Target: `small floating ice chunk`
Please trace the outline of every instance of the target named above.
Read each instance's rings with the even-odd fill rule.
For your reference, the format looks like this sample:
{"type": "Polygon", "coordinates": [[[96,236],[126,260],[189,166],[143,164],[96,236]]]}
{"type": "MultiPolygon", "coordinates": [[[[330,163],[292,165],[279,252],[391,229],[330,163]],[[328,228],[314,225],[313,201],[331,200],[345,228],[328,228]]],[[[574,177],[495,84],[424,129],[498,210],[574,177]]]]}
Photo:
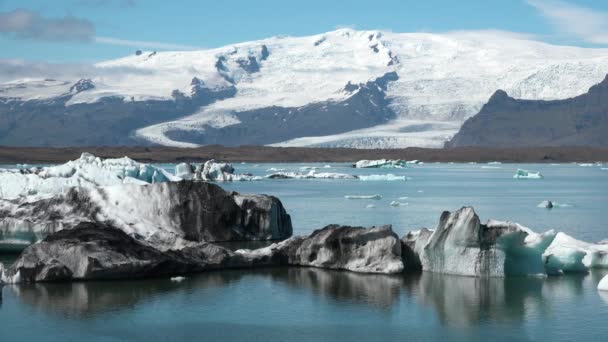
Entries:
{"type": "Polygon", "coordinates": [[[608,275],[607,275],[603,277],[599,283],[597,288],[601,291],[608,291],[608,275]]]}
{"type": "Polygon", "coordinates": [[[399,197],[398,200],[407,200],[410,198],[406,196],[402,196],[404,197],[399,197]]]}
{"type": "Polygon", "coordinates": [[[549,209],[563,207],[561,208],[570,207],[572,206],[569,204],[556,202],[554,201],[547,200],[540,202],[536,207],[549,209]]]}
{"type": "Polygon", "coordinates": [[[330,165],[325,165],[322,167],[327,168],[332,168],[332,166],[330,165]]]}
{"type": "Polygon", "coordinates": [[[318,173],[314,170],[312,170],[307,173],[285,172],[278,172],[265,176],[266,178],[273,179],[358,179],[358,176],[348,174],[338,173],[327,173],[329,172],[322,173],[318,173]]]}
{"type": "Polygon", "coordinates": [[[404,176],[400,176],[392,174],[387,174],[383,175],[363,175],[359,176],[359,179],[363,181],[406,181],[408,177],[404,176]]]}
{"type": "Polygon", "coordinates": [[[268,169],[265,171],[270,172],[283,172],[286,170],[282,168],[275,168],[273,167],[268,169]]]}
{"type": "Polygon", "coordinates": [[[381,200],[382,198],[382,196],[378,194],[374,194],[376,195],[348,195],[344,196],[346,200],[347,199],[351,199],[356,200],[362,199],[360,200],[381,200]]]}
{"type": "Polygon", "coordinates": [[[375,208],[377,207],[373,204],[368,204],[366,207],[366,208],[371,209],[375,208]]]}
{"type": "Polygon", "coordinates": [[[579,163],[581,164],[577,164],[581,167],[592,167],[595,165],[592,163],[579,163]]]}
{"type": "Polygon", "coordinates": [[[361,160],[352,165],[356,168],[403,168],[407,167],[408,162],[401,160],[393,160],[382,159],[378,160],[361,160]]]}
{"type": "Polygon", "coordinates": [[[178,282],[178,283],[183,281],[187,279],[187,278],[182,276],[178,276],[176,277],[172,277],[171,276],[170,281],[174,282],[178,282]]]}
{"type": "Polygon", "coordinates": [[[491,165],[500,165],[503,163],[496,161],[492,161],[494,162],[489,162],[486,164],[491,165]]]}
{"type": "Polygon", "coordinates": [[[395,201],[391,201],[390,204],[390,206],[395,207],[406,206],[410,204],[407,203],[395,201]]]}
{"type": "Polygon", "coordinates": [[[417,190],[418,193],[422,193],[425,191],[421,190],[417,190]]]}
{"type": "Polygon", "coordinates": [[[542,179],[543,177],[541,173],[539,172],[531,172],[527,170],[519,169],[518,169],[516,173],[513,177],[515,179],[542,179]]]}
{"type": "Polygon", "coordinates": [[[481,169],[500,169],[503,167],[497,166],[489,166],[485,165],[487,166],[481,166],[481,169]]]}

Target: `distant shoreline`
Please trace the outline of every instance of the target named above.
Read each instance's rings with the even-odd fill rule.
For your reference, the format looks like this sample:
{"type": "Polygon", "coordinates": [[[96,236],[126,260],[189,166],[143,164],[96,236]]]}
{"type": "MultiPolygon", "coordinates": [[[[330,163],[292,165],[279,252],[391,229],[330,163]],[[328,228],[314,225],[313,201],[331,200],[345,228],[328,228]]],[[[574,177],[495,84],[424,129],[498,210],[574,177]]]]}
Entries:
{"type": "Polygon", "coordinates": [[[237,162],[353,162],[363,159],[393,159],[416,160],[427,162],[486,162],[497,161],[507,163],[527,163],[585,162],[608,161],[608,148],[584,147],[503,148],[491,148],[463,147],[448,149],[409,148],[399,149],[378,149],[372,150],[337,148],[287,148],[260,146],[242,146],[238,147],[208,146],[196,148],[150,147],[64,147],[60,148],[40,147],[0,147],[0,164],[29,163],[61,163],[78,158],[82,152],[89,152],[103,158],[114,158],[127,156],[138,161],[156,163],[198,162],[213,158],[224,161],[237,162]]]}

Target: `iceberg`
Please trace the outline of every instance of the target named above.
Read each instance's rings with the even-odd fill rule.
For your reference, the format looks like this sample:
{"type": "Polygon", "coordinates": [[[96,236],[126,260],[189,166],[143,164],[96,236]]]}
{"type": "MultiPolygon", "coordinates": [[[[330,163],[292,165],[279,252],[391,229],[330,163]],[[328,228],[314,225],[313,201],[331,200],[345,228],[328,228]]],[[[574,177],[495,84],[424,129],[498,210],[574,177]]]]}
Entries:
{"type": "Polygon", "coordinates": [[[402,257],[405,269],[413,271],[421,271],[422,267],[420,257],[424,247],[433,233],[435,231],[425,228],[421,228],[420,230],[412,231],[407,234],[401,239],[402,249],[402,257]]]}
{"type": "Polygon", "coordinates": [[[358,179],[359,177],[355,175],[346,174],[342,173],[327,173],[329,172],[321,173],[317,172],[313,169],[307,173],[285,172],[279,172],[275,173],[265,176],[266,178],[273,179],[358,179]]]}
{"type": "Polygon", "coordinates": [[[373,204],[369,204],[365,207],[368,209],[372,209],[377,207],[373,204]]]}
{"type": "Polygon", "coordinates": [[[601,291],[608,291],[608,275],[605,275],[600,281],[597,288],[601,291]]]}
{"type": "Polygon", "coordinates": [[[8,199],[31,195],[57,194],[62,193],[75,186],[86,187],[108,186],[126,184],[148,184],[180,180],[177,177],[159,167],[137,162],[127,157],[103,160],[89,153],[83,153],[80,158],[61,165],[42,167],[35,167],[27,169],[0,169],[0,198],[8,199]]]}
{"type": "Polygon", "coordinates": [[[554,240],[543,254],[544,262],[547,266],[547,271],[551,274],[558,274],[572,272],[586,272],[591,268],[608,268],[608,244],[594,244],[578,240],[560,231],[556,236],[554,240]]]}
{"type": "Polygon", "coordinates": [[[555,232],[551,231],[541,234],[536,234],[527,228],[515,223],[491,220],[485,224],[481,224],[479,218],[472,207],[464,207],[453,213],[445,211],[441,216],[439,223],[420,252],[420,263],[423,270],[439,273],[468,276],[546,275],[545,268],[543,263],[542,254],[555,237],[555,232]]]}
{"type": "Polygon", "coordinates": [[[541,173],[539,172],[531,172],[526,170],[520,169],[518,169],[516,173],[513,177],[513,178],[518,179],[542,179],[543,177],[541,173]]]}
{"type": "Polygon", "coordinates": [[[387,174],[383,175],[362,175],[358,176],[359,179],[363,181],[406,181],[408,177],[404,176],[400,176],[392,174],[387,174]]]}
{"type": "Polygon", "coordinates": [[[544,200],[537,205],[537,207],[542,208],[550,209],[555,208],[562,208],[571,207],[571,205],[569,204],[556,202],[554,201],[544,200]]]}
{"type": "Polygon", "coordinates": [[[408,162],[401,160],[393,160],[381,159],[379,160],[361,160],[356,162],[353,166],[356,168],[406,168],[408,162]]]}
{"type": "Polygon", "coordinates": [[[206,241],[262,240],[288,238],[292,233],[291,220],[280,201],[275,197],[263,195],[248,195],[225,191],[217,185],[206,182],[182,181],[140,185],[126,184],[115,186],[87,188],[75,187],[65,193],[43,198],[33,196],[10,200],[0,199],[0,243],[13,249],[37,242],[50,234],[74,227],[83,222],[95,222],[108,223],[141,241],[154,245],[160,249],[177,248],[206,241]]]}
{"type": "Polygon", "coordinates": [[[186,277],[180,276],[175,276],[177,277],[172,277],[171,276],[170,281],[179,283],[180,282],[181,282],[187,279],[186,277]]]}
{"type": "Polygon", "coordinates": [[[344,196],[345,199],[349,199],[360,200],[358,199],[367,200],[381,200],[382,198],[382,196],[378,194],[374,195],[348,195],[344,196]]]}
{"type": "Polygon", "coordinates": [[[391,201],[390,204],[390,206],[395,207],[406,206],[410,204],[407,203],[395,201],[391,201]]]}
{"type": "Polygon", "coordinates": [[[183,163],[176,165],[175,170],[176,178],[185,180],[208,181],[220,182],[243,181],[249,181],[260,180],[263,178],[258,176],[253,176],[249,174],[234,174],[235,170],[231,163],[219,162],[213,159],[212,159],[196,166],[189,163],[183,163]]]}

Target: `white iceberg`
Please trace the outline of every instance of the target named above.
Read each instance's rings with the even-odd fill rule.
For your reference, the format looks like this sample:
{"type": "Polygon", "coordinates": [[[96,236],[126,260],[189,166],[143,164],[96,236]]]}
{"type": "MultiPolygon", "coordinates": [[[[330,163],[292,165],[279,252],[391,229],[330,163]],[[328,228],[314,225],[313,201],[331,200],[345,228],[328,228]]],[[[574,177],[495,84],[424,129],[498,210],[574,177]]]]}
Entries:
{"type": "Polygon", "coordinates": [[[392,174],[387,174],[383,175],[362,175],[358,176],[360,180],[365,181],[406,181],[408,177],[404,176],[400,176],[392,174]]]}
{"type": "Polygon", "coordinates": [[[186,277],[180,276],[175,276],[177,277],[172,277],[171,276],[170,281],[174,282],[178,282],[178,283],[183,281],[187,279],[186,277]]]}
{"type": "Polygon", "coordinates": [[[212,159],[196,166],[188,163],[183,163],[176,165],[175,171],[176,177],[180,179],[204,181],[226,182],[235,181],[248,181],[261,180],[262,177],[250,175],[251,174],[235,174],[235,168],[229,163],[219,162],[213,159],[212,159]]]}
{"type": "Polygon", "coordinates": [[[542,179],[543,177],[541,173],[539,172],[531,172],[526,170],[520,169],[518,169],[516,173],[513,177],[513,178],[518,179],[542,179]]]}
{"type": "Polygon", "coordinates": [[[307,173],[285,172],[278,172],[265,176],[266,178],[273,179],[357,179],[360,177],[353,175],[348,174],[340,173],[316,172],[316,170],[311,170],[307,173]]]}
{"type": "Polygon", "coordinates": [[[270,172],[283,172],[286,170],[282,168],[275,168],[273,167],[268,169],[265,171],[270,172]]]}
{"type": "Polygon", "coordinates": [[[503,163],[496,161],[492,161],[494,162],[489,162],[486,164],[491,165],[500,165],[503,163]]]}
{"type": "Polygon", "coordinates": [[[381,200],[382,198],[382,196],[378,194],[374,195],[348,195],[344,196],[345,199],[362,200],[381,200]]]}
{"type": "Polygon", "coordinates": [[[600,281],[597,288],[601,291],[608,291],[608,275],[605,275],[600,281]]]}
{"type": "Polygon", "coordinates": [[[401,160],[393,160],[381,159],[379,160],[361,160],[355,163],[354,166],[356,168],[406,168],[408,162],[401,160]]]}
{"type": "Polygon", "coordinates": [[[75,186],[90,188],[100,186],[108,186],[124,184],[146,184],[180,180],[177,177],[159,167],[137,162],[127,157],[114,159],[102,159],[88,153],[83,153],[80,158],[61,165],[26,169],[0,169],[0,198],[7,199],[39,194],[53,194],[62,193],[75,186]]]}
{"type": "Polygon", "coordinates": [[[485,224],[481,224],[479,218],[471,207],[465,207],[453,213],[444,212],[441,216],[439,224],[420,251],[420,262],[423,270],[440,273],[469,276],[541,275],[546,274],[542,258],[542,254],[554,239],[555,231],[549,231],[543,234],[536,234],[527,228],[515,223],[490,220],[485,224]]]}
{"type": "Polygon", "coordinates": [[[396,201],[391,201],[390,204],[390,206],[395,207],[406,206],[410,204],[408,203],[400,202],[396,201]]]}
{"type": "Polygon", "coordinates": [[[544,262],[547,268],[547,272],[551,274],[560,274],[566,272],[586,272],[591,268],[608,268],[608,244],[594,244],[578,240],[560,231],[556,236],[552,243],[543,254],[544,262]]]}

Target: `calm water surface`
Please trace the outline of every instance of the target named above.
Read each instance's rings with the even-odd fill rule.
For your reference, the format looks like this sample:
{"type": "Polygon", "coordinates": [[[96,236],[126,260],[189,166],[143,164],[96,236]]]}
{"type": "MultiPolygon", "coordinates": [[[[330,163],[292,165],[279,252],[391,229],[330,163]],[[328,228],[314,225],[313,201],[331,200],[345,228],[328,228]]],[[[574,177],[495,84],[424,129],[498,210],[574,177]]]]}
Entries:
{"type": "MultiPolygon", "coordinates": [[[[0,341],[100,341],[249,340],[321,341],[325,340],[384,341],[389,339],[410,340],[512,340],[523,341],[604,340],[608,334],[608,295],[596,291],[597,284],[606,271],[597,271],[584,275],[542,278],[481,279],[430,274],[403,276],[367,275],[305,268],[270,269],[211,272],[190,277],[179,284],[166,279],[17,286],[4,286],[0,308],[0,341]]],[[[454,210],[464,205],[474,205],[482,220],[493,218],[517,221],[535,230],[558,229],[583,240],[596,241],[608,238],[608,227],[604,218],[608,208],[608,172],[598,167],[582,167],[575,165],[497,165],[492,170],[481,164],[425,164],[402,170],[356,170],[341,164],[317,172],[346,172],[356,174],[396,174],[410,177],[409,181],[272,180],[223,184],[225,188],[242,192],[265,193],[278,196],[292,216],[295,234],[306,234],[329,223],[360,225],[392,224],[399,235],[419,227],[434,228],[442,210],[454,210]],[[544,180],[513,180],[512,176],[518,167],[543,172],[544,180]],[[570,206],[551,210],[535,207],[541,200],[553,200],[570,206]],[[344,195],[383,195],[382,201],[346,200],[344,195]],[[388,205],[393,200],[408,204],[398,207],[388,205]]],[[[264,175],[271,166],[292,171],[304,166],[321,166],[325,164],[238,164],[237,171],[264,175]]],[[[0,261],[10,262],[11,257],[2,256],[0,261]]]]}

